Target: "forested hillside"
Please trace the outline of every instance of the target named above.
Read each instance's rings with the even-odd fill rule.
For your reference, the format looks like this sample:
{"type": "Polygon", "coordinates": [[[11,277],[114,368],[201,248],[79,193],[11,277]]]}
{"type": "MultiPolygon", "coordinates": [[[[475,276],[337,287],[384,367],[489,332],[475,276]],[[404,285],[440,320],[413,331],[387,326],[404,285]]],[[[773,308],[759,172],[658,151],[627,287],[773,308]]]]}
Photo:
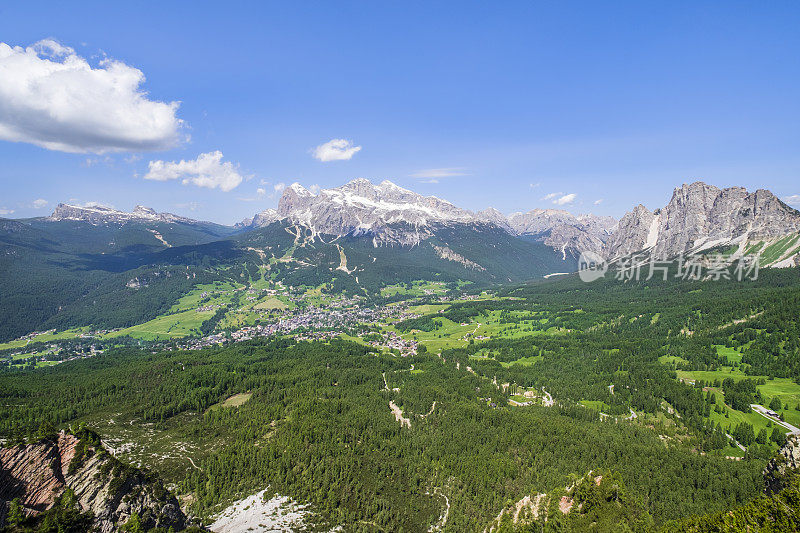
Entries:
{"type": "Polygon", "coordinates": [[[44,219],[14,221],[2,219],[0,223],[0,282],[4,289],[0,295],[0,342],[40,330],[81,327],[110,328],[126,327],[149,320],[163,313],[193,287],[215,281],[255,282],[263,277],[290,286],[327,286],[328,292],[376,296],[384,286],[420,280],[450,282],[467,281],[482,285],[524,281],[574,267],[574,260],[563,261],[560,254],[542,244],[525,242],[493,226],[442,226],[435,237],[413,246],[374,245],[370,235],[337,237],[313,234],[308,228],[283,221],[231,237],[233,229],[220,226],[130,222],[123,224],[95,224],[70,220],[51,221],[44,219]]]}
{"type": "Polygon", "coordinates": [[[431,355],[401,360],[348,343],[296,344],[258,343],[195,353],[118,352],[25,375],[7,375],[2,378],[2,434],[22,436],[44,423],[73,424],[93,413],[113,413],[116,420],[132,419],[166,428],[170,419],[183,414],[179,437],[220,443],[180,480],[180,491],[194,494],[193,510],[203,516],[232,499],[270,485],[275,490],[313,504],[321,519],[332,524],[371,524],[384,529],[421,531],[437,521],[447,500],[450,506],[448,530],[459,531],[490,523],[508,500],[515,501],[528,494],[553,490],[595,468],[619,472],[632,495],[640,500],[656,525],[675,517],[733,506],[757,495],[760,466],[755,461],[733,462],[721,457],[701,456],[679,440],[666,447],[656,431],[644,426],[603,422],[591,411],[546,407],[519,409],[504,407],[506,395],[490,382],[431,355]],[[227,397],[245,391],[253,395],[237,409],[207,409],[227,397]],[[388,403],[394,400],[410,420],[410,428],[397,424],[388,403]],[[391,390],[385,391],[383,373],[391,390]]]}

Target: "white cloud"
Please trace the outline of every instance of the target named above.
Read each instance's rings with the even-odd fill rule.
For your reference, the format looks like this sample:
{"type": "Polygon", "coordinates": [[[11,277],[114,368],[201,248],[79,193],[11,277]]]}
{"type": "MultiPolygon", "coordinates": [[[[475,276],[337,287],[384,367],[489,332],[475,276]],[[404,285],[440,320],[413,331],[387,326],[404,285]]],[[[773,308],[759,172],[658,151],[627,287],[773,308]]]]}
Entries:
{"type": "Polygon", "coordinates": [[[148,180],[163,181],[181,179],[184,185],[193,184],[200,187],[217,188],[227,192],[235,188],[243,181],[243,177],[238,173],[236,166],[230,162],[222,162],[223,155],[221,151],[202,153],[194,160],[181,160],[180,162],[150,161],[148,171],[144,178],[148,180]]]}
{"type": "Polygon", "coordinates": [[[164,150],[179,145],[183,123],[176,115],[179,102],[161,102],[149,99],[148,94],[139,87],[146,79],[141,71],[120,61],[104,58],[94,67],[71,48],[49,39],[25,48],[0,42],[0,140],[29,143],[52,150],[76,153],[96,153],[164,150]]]}
{"type": "Polygon", "coordinates": [[[574,192],[570,194],[567,194],[553,200],[553,204],[561,206],[573,203],[577,196],[574,192]]]}
{"type": "Polygon", "coordinates": [[[599,205],[605,200],[603,199],[598,199],[593,202],[594,205],[599,205]]]}
{"type": "Polygon", "coordinates": [[[361,150],[362,146],[353,146],[352,141],[344,139],[333,139],[312,149],[312,156],[322,162],[327,162],[339,160],[350,160],[354,154],[361,150]]]}
{"type": "Polygon", "coordinates": [[[3,207],[1,208],[0,209],[0,216],[3,216],[13,214],[15,211],[12,209],[8,209],[4,207],[3,207]]]}
{"type": "Polygon", "coordinates": [[[178,203],[174,206],[180,209],[186,209],[190,211],[194,211],[203,206],[201,204],[197,202],[187,202],[183,203],[178,203]]]}
{"type": "Polygon", "coordinates": [[[556,192],[554,193],[550,193],[541,198],[541,200],[546,201],[551,200],[564,194],[563,192],[556,192]]]}
{"type": "Polygon", "coordinates": [[[267,192],[265,188],[259,187],[256,191],[255,195],[250,197],[238,197],[237,199],[241,201],[248,202],[253,202],[261,200],[265,196],[267,192]]]}
{"type": "Polygon", "coordinates": [[[438,183],[439,179],[451,177],[463,176],[468,175],[463,171],[466,169],[455,167],[449,168],[437,168],[421,170],[415,173],[411,174],[411,177],[418,178],[428,178],[428,181],[424,181],[427,183],[438,183]]]}
{"type": "Polygon", "coordinates": [[[308,187],[308,189],[312,194],[317,195],[320,193],[321,189],[320,185],[316,184],[313,184],[308,187]]]}
{"type": "Polygon", "coordinates": [[[33,201],[32,205],[34,209],[41,209],[46,207],[50,203],[46,200],[40,198],[33,201]]]}
{"type": "Polygon", "coordinates": [[[531,189],[535,189],[541,186],[541,183],[537,182],[538,183],[530,183],[529,185],[531,189]]]}
{"type": "Polygon", "coordinates": [[[84,162],[81,165],[88,168],[98,165],[101,163],[103,163],[109,166],[113,166],[114,160],[110,156],[106,156],[103,158],[98,157],[94,158],[86,158],[84,162]]]}
{"type": "Polygon", "coordinates": [[[800,194],[793,194],[795,195],[791,195],[782,197],[782,200],[787,204],[795,206],[800,206],[800,194]]]}

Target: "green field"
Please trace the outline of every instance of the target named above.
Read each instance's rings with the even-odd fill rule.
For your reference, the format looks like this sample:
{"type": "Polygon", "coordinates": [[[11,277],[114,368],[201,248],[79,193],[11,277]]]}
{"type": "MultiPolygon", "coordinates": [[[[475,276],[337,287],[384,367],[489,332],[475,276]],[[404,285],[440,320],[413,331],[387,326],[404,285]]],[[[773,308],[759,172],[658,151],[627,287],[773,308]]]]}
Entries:
{"type": "Polygon", "coordinates": [[[249,393],[240,393],[232,396],[219,403],[210,407],[205,411],[208,412],[217,409],[238,407],[244,404],[252,397],[252,393],[248,392],[249,393]]]}
{"type": "Polygon", "coordinates": [[[589,400],[581,400],[580,403],[586,407],[594,410],[600,412],[606,412],[610,411],[610,406],[603,401],[589,400]]]}
{"type": "MultiPolygon", "coordinates": [[[[404,338],[417,340],[425,345],[429,350],[438,351],[451,348],[462,348],[468,345],[470,341],[479,342],[493,338],[518,338],[533,335],[550,335],[562,333],[557,327],[551,327],[546,330],[535,329],[534,324],[539,325],[546,322],[547,318],[532,317],[531,313],[524,313],[529,319],[522,319],[513,323],[501,323],[501,312],[493,310],[483,315],[471,318],[469,322],[457,323],[443,316],[437,318],[441,323],[441,328],[428,332],[414,330],[400,335],[404,338]]],[[[408,311],[419,314],[438,314],[441,309],[445,309],[449,306],[442,304],[427,304],[410,307],[408,311]]],[[[525,360],[521,364],[533,364],[534,360],[525,360]]],[[[393,326],[385,325],[386,329],[396,331],[393,326]]]]}
{"type": "MultiPolygon", "coordinates": [[[[771,380],[764,376],[749,376],[738,370],[734,370],[729,367],[725,367],[721,370],[713,371],[676,371],[680,379],[695,381],[700,380],[712,383],[716,380],[733,379],[737,381],[744,379],[757,379],[762,378],[766,380],[766,384],[757,387],[764,399],[763,405],[767,406],[773,397],[778,397],[785,406],[788,402],[790,409],[779,411],[788,423],[800,427],[800,412],[794,408],[800,403],[800,385],[787,378],[775,378],[771,380]]],[[[717,404],[724,407],[725,412],[721,414],[712,410],[710,418],[715,423],[719,422],[724,428],[730,429],[741,422],[747,422],[753,425],[756,433],[762,428],[767,428],[768,420],[755,412],[744,413],[732,409],[724,403],[724,394],[721,388],[709,387],[716,394],[717,404]]]]}
{"type": "Polygon", "coordinates": [[[127,335],[144,340],[166,340],[196,334],[204,321],[212,317],[216,311],[204,311],[188,310],[158,317],[150,321],[108,334],[103,338],[108,339],[127,335]]]}
{"type": "Polygon", "coordinates": [[[4,343],[0,343],[0,350],[21,348],[26,346],[31,343],[42,342],[49,342],[59,340],[63,340],[76,338],[79,334],[87,332],[89,328],[85,327],[81,327],[77,328],[74,328],[60,332],[48,333],[40,334],[29,340],[15,340],[4,343]]]}
{"type": "Polygon", "coordinates": [[[727,358],[729,364],[733,364],[740,363],[742,358],[742,354],[734,348],[728,347],[721,345],[713,345],[717,351],[718,355],[723,356],[727,358]]]}
{"type": "Polygon", "coordinates": [[[252,308],[256,310],[283,310],[288,308],[287,304],[278,298],[279,297],[272,296],[266,299],[255,304],[252,308]]]}
{"type": "Polygon", "coordinates": [[[400,284],[390,285],[382,288],[380,292],[382,297],[391,297],[399,295],[412,297],[419,296],[437,294],[444,294],[447,290],[445,283],[441,282],[428,281],[424,280],[416,280],[412,282],[410,287],[404,284],[400,284]]]}

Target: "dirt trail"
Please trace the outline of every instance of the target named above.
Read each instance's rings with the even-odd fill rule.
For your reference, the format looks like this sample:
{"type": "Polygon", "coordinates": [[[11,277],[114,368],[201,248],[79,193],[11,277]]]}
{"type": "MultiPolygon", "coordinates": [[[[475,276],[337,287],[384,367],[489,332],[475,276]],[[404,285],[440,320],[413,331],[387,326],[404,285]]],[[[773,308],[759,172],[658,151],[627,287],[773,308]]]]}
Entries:
{"type": "Polygon", "coordinates": [[[445,507],[444,511],[437,522],[429,527],[429,532],[440,531],[444,528],[447,522],[448,516],[449,518],[450,505],[448,497],[437,487],[434,491],[434,495],[441,496],[445,501],[445,507]]]}
{"type": "Polygon", "coordinates": [[[401,423],[401,427],[405,425],[409,428],[411,428],[411,422],[409,418],[404,417],[401,409],[391,400],[389,403],[390,408],[396,419],[398,421],[401,423]]]}

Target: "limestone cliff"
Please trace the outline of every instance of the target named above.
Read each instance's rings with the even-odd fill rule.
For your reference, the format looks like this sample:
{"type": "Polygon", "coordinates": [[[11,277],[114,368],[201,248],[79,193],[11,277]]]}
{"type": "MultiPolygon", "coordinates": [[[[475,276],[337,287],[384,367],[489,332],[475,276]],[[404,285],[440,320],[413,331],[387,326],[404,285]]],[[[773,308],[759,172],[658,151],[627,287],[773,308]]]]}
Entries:
{"type": "Polygon", "coordinates": [[[58,497],[68,489],[73,491],[81,511],[93,513],[93,526],[95,530],[104,533],[116,531],[136,512],[146,529],[160,527],[180,530],[186,527],[187,519],[181,510],[178,501],[163,485],[157,476],[126,465],[112,457],[101,445],[98,437],[89,431],[80,432],[80,437],[62,431],[54,438],[41,440],[35,443],[0,449],[0,527],[4,524],[11,500],[18,499],[26,516],[35,517],[51,508],[58,497]]]}

